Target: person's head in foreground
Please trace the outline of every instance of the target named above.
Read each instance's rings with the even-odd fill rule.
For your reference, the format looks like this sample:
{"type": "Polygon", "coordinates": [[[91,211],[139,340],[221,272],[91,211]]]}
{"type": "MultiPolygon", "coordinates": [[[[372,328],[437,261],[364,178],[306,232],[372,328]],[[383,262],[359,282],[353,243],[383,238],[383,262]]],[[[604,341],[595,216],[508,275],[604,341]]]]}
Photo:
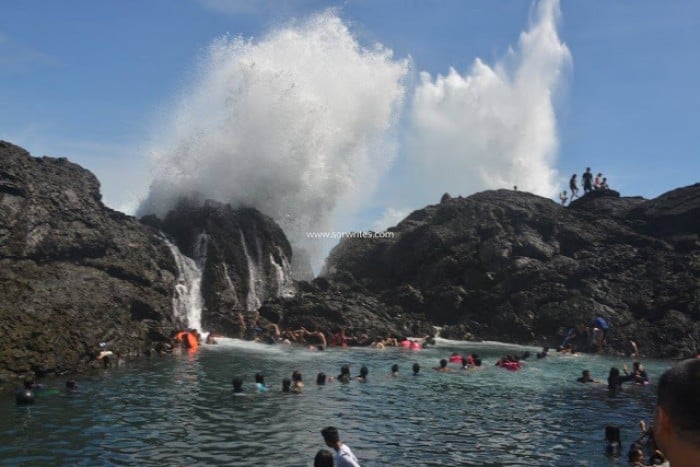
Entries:
{"type": "Polygon", "coordinates": [[[700,359],[685,360],[665,372],[661,377],[658,384],[657,406],[654,413],[653,432],[654,438],[658,447],[673,467],[700,466],[700,359]]]}

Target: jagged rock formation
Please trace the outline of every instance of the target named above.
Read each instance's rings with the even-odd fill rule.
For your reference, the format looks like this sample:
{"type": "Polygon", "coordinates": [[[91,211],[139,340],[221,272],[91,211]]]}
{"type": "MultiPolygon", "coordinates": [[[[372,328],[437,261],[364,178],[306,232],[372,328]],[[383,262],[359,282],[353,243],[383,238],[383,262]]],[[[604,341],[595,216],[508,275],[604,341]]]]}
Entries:
{"type": "Polygon", "coordinates": [[[144,217],[142,221],[156,226],[173,238],[181,251],[186,255],[194,259],[202,270],[202,293],[204,304],[202,315],[202,327],[209,331],[222,332],[233,337],[239,337],[245,333],[245,325],[240,318],[243,312],[257,310],[266,300],[282,296],[293,296],[295,291],[291,270],[292,251],[289,243],[280,227],[270,218],[251,208],[233,208],[229,205],[209,200],[201,204],[195,201],[182,200],[162,221],[152,216],[144,217]]]}
{"type": "Polygon", "coordinates": [[[0,379],[32,372],[39,375],[72,372],[94,365],[99,342],[105,342],[110,350],[123,357],[140,354],[150,349],[155,342],[164,341],[177,325],[172,316],[172,293],[177,270],[170,253],[155,232],[127,216],[107,208],[102,204],[98,180],[88,171],[62,158],[33,158],[23,149],[0,140],[0,379]]]}
{"type": "MultiPolygon", "coordinates": [[[[590,324],[596,316],[604,316],[612,325],[608,342],[611,350],[627,351],[630,338],[639,341],[643,354],[674,357],[698,351],[700,339],[700,184],[669,192],[649,202],[641,198],[622,198],[613,191],[596,192],[575,201],[567,209],[550,200],[527,193],[505,190],[482,192],[466,198],[443,198],[440,204],[417,210],[390,231],[397,233],[394,239],[345,239],[331,252],[326,270],[353,276],[359,284],[384,301],[407,311],[422,310],[431,322],[446,326],[443,335],[458,338],[494,339],[524,343],[560,344],[563,331],[579,324],[590,324]]],[[[580,337],[577,342],[583,349],[590,348],[590,340],[580,337]]]]}
{"type": "Polygon", "coordinates": [[[349,275],[337,275],[333,279],[319,278],[309,282],[303,281],[298,284],[298,294],[294,297],[281,298],[267,302],[260,308],[260,316],[269,322],[278,324],[282,329],[298,329],[302,326],[308,330],[320,330],[329,336],[342,328],[350,336],[358,337],[360,343],[369,344],[379,337],[425,336],[433,333],[432,327],[426,319],[425,315],[418,311],[405,311],[401,308],[385,302],[372,294],[349,275]]]}

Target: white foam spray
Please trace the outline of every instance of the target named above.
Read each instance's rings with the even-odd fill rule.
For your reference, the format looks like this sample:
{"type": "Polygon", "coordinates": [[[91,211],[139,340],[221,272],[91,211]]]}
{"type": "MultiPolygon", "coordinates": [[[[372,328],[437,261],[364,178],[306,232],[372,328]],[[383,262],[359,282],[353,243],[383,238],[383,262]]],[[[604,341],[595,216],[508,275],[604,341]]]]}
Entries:
{"type": "Polygon", "coordinates": [[[572,60],[569,49],[557,36],[557,21],[560,14],[558,0],[543,0],[534,6],[529,28],[521,33],[517,46],[491,66],[477,58],[468,72],[461,74],[451,67],[446,76],[439,75],[434,78],[426,72],[420,73],[420,80],[412,99],[404,164],[406,176],[396,185],[410,188],[394,195],[395,205],[382,216],[382,223],[394,219],[391,213],[409,211],[425,204],[435,204],[445,191],[455,195],[468,195],[481,190],[513,187],[545,196],[553,196],[558,190],[558,178],[554,165],[558,148],[557,123],[554,105],[555,97],[564,81],[572,60]]]}
{"type": "MultiPolygon", "coordinates": [[[[165,126],[156,137],[152,147],[154,180],[149,195],[139,213],[166,214],[178,197],[196,192],[207,198],[255,207],[279,222],[293,243],[304,241],[306,232],[325,230],[338,203],[367,197],[393,159],[392,130],[403,101],[408,60],[394,60],[391,51],[379,45],[366,49],[358,43],[347,26],[332,10],[300,23],[278,29],[259,40],[224,37],[214,42],[208,49],[196,81],[187,87],[165,126]]],[[[319,260],[318,242],[310,242],[305,245],[319,260]]]]}

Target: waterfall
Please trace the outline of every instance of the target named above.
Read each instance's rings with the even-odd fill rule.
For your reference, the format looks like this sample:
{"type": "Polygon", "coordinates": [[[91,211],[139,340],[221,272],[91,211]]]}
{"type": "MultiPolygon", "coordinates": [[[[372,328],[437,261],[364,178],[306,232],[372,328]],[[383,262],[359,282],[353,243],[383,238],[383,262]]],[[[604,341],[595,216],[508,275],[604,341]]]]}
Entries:
{"type": "Polygon", "coordinates": [[[252,259],[249,253],[244,235],[242,230],[240,230],[242,248],[246,258],[248,271],[248,293],[246,299],[246,309],[250,311],[258,310],[261,306],[260,293],[261,291],[259,285],[260,280],[258,266],[257,262],[252,259]]]}
{"type": "MultiPolygon", "coordinates": [[[[170,249],[176,262],[178,270],[178,276],[173,299],[173,308],[175,316],[185,322],[188,328],[202,331],[201,326],[202,299],[201,290],[202,273],[200,268],[196,262],[190,258],[182,254],[177,246],[166,239],[163,239],[170,249]]],[[[198,238],[198,243],[195,247],[195,252],[201,253],[201,248],[199,248],[201,234],[198,238]]],[[[204,258],[206,261],[206,242],[204,248],[204,258]]]]}
{"type": "Polygon", "coordinates": [[[277,288],[276,292],[276,296],[285,297],[291,297],[295,295],[295,291],[292,276],[292,268],[290,263],[282,251],[281,247],[277,247],[277,250],[281,259],[281,265],[276,261],[271,252],[270,257],[270,262],[275,270],[276,276],[276,284],[277,288]]]}

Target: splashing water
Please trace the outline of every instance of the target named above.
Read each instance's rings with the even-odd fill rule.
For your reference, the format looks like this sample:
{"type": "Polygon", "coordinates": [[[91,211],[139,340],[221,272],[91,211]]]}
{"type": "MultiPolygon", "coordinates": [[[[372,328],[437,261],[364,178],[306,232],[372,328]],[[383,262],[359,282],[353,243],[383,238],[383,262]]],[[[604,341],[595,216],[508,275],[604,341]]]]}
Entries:
{"type": "MultiPolygon", "coordinates": [[[[338,204],[357,205],[354,201],[367,198],[394,157],[392,129],[403,102],[404,92],[403,82],[408,70],[408,60],[394,60],[391,51],[378,45],[370,49],[360,46],[348,28],[333,11],[313,16],[307,21],[278,29],[258,41],[224,37],[214,42],[208,50],[196,82],[186,90],[165,127],[156,137],[152,150],[154,180],[148,197],[139,210],[141,214],[154,213],[163,216],[180,197],[194,194],[228,203],[255,207],[278,222],[292,242],[304,243],[306,232],[326,229],[338,204]]],[[[318,252],[319,242],[305,242],[308,249],[318,252]]]]}
{"type": "Polygon", "coordinates": [[[171,251],[176,262],[179,274],[175,288],[175,293],[173,297],[173,308],[175,317],[185,322],[189,329],[195,329],[200,332],[202,331],[201,326],[202,301],[201,289],[202,273],[196,262],[190,258],[182,254],[178,247],[167,239],[163,239],[171,251]]]}

